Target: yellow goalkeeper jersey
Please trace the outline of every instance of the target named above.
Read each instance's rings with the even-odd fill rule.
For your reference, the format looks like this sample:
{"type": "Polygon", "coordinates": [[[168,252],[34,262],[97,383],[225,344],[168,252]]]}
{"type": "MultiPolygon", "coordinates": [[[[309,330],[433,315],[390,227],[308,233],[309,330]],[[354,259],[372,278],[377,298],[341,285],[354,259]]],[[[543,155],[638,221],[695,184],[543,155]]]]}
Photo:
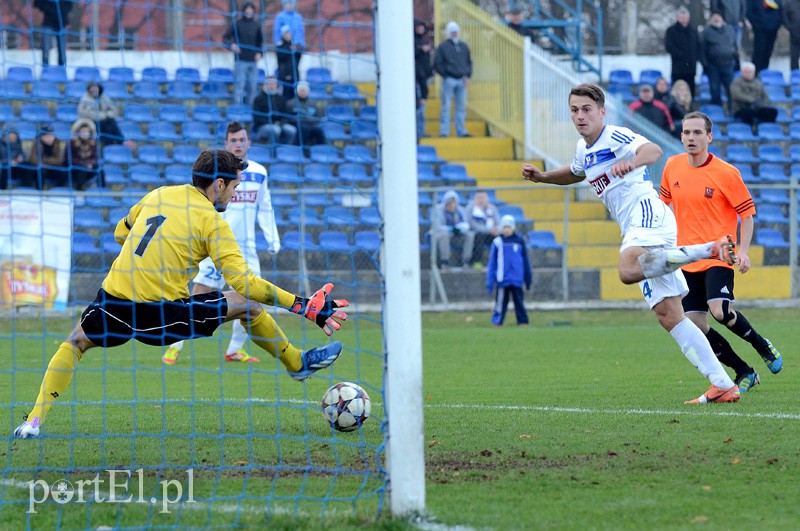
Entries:
{"type": "Polygon", "coordinates": [[[113,296],[137,302],[152,302],[162,300],[175,300],[189,296],[188,282],[197,272],[197,263],[209,256],[227,281],[241,295],[258,302],[289,307],[294,303],[294,295],[283,290],[252,273],[243,258],[232,230],[208,199],[192,185],[163,186],[150,192],[142,198],[115,227],[115,238],[123,247],[102,284],[103,289],[113,296]]]}

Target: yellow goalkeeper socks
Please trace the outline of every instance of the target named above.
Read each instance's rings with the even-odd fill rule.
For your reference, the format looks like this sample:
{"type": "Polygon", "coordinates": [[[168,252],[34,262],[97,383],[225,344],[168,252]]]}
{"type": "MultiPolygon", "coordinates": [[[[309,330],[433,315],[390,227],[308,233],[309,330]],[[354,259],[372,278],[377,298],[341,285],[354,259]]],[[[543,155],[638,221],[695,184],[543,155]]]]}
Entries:
{"type": "Polygon", "coordinates": [[[35,404],[28,416],[29,421],[38,416],[41,423],[55,401],[64,391],[71,381],[75,369],[83,354],[74,344],[64,341],[50,361],[41,385],[39,394],[35,404]]]}
{"type": "Polygon", "coordinates": [[[259,315],[248,323],[246,320],[242,319],[242,324],[249,333],[253,342],[268,352],[274,357],[278,357],[287,370],[294,372],[298,371],[302,369],[301,352],[298,348],[293,346],[288,340],[286,336],[271,316],[266,311],[262,311],[259,315]]]}

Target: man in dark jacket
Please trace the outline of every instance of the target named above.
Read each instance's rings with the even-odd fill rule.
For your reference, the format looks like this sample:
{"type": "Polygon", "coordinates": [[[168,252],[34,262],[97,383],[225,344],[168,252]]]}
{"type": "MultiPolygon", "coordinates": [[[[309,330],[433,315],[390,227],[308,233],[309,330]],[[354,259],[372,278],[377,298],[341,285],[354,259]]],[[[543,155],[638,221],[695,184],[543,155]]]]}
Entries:
{"type": "Polygon", "coordinates": [[[672,133],[674,126],[670,113],[666,105],[662,102],[654,99],[654,90],[652,86],[648,84],[642,84],[639,89],[639,99],[630,105],[630,112],[641,116],[662,129],[668,133],[672,133]]]}
{"type": "Polygon", "coordinates": [[[299,65],[303,52],[303,48],[293,41],[294,38],[293,31],[290,25],[286,24],[280,28],[281,36],[281,42],[276,48],[276,57],[278,68],[278,78],[283,87],[283,96],[288,100],[295,97],[295,89],[299,79],[299,65]]]}
{"type": "Polygon", "coordinates": [[[49,65],[49,55],[52,43],[52,38],[56,39],[58,54],[58,65],[66,65],[66,38],[65,31],[68,21],[68,16],[73,6],[71,0],[34,0],[34,6],[44,14],[42,22],[41,31],[42,61],[43,65],[49,65]]]}
{"type": "Polygon", "coordinates": [[[722,105],[721,90],[724,87],[730,103],[730,84],[733,80],[735,65],[738,55],[735,33],[732,27],[726,24],[720,12],[716,11],[711,14],[708,23],[701,35],[702,62],[704,71],[708,77],[712,103],[722,105]]]}
{"type": "Polygon", "coordinates": [[[710,11],[719,11],[725,21],[728,25],[732,26],[737,37],[737,47],[741,47],[741,38],[743,25],[745,20],[746,8],[746,0],[711,0],[710,11]]]}
{"type": "Polygon", "coordinates": [[[469,47],[460,38],[460,28],[456,22],[452,21],[446,25],[447,39],[439,45],[435,54],[434,71],[442,76],[441,93],[440,136],[444,137],[449,136],[450,124],[450,110],[451,100],[455,98],[455,122],[456,134],[460,137],[470,136],[466,128],[466,111],[467,89],[472,73],[472,65],[469,47]]]}
{"type": "Polygon", "coordinates": [[[753,52],[751,61],[756,66],[756,76],[764,69],[768,68],[778,31],[782,24],[783,15],[782,10],[783,0],[747,0],[747,17],[753,29],[753,52]]]}
{"type": "Polygon", "coordinates": [[[795,70],[800,68],[800,0],[785,0],[783,7],[783,22],[790,35],[790,69],[795,70]]]}
{"type": "Polygon", "coordinates": [[[425,132],[425,110],[428,97],[429,85],[430,78],[433,76],[432,61],[432,52],[433,48],[427,36],[428,29],[427,25],[424,21],[417,19],[414,23],[415,78],[416,78],[417,108],[417,137],[420,138],[427,136],[425,132]]]}
{"type": "Polygon", "coordinates": [[[265,81],[263,90],[256,98],[253,105],[253,137],[255,141],[273,143],[278,142],[282,144],[292,144],[296,138],[297,127],[289,122],[292,116],[288,108],[288,103],[281,93],[277,79],[269,76],[265,81]]]}
{"type": "Polygon", "coordinates": [[[230,25],[223,37],[223,42],[235,53],[235,98],[237,103],[252,104],[257,92],[258,74],[257,63],[262,59],[263,43],[263,34],[259,22],[255,20],[255,5],[249,1],[244,3],[241,17],[230,25]]]}
{"type": "Polygon", "coordinates": [[[677,22],[668,28],[665,35],[665,48],[672,60],[672,71],[671,76],[673,85],[677,80],[681,79],[687,82],[693,95],[695,94],[695,87],[696,65],[700,57],[700,41],[697,29],[690,25],[690,15],[688,10],[682,6],[677,10],[677,22]]]}

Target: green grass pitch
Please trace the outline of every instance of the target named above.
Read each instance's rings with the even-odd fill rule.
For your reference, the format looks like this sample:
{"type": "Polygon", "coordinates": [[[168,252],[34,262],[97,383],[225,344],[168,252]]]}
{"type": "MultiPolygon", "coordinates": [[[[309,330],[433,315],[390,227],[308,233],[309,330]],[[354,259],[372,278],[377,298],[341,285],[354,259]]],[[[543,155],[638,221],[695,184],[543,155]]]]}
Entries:
{"type": "MultiPolygon", "coordinates": [[[[488,313],[444,313],[423,315],[425,434],[427,507],[431,519],[444,525],[480,529],[720,529],[735,526],[787,529],[800,527],[798,496],[800,409],[796,395],[799,309],[744,309],[750,321],[784,353],[784,370],[772,376],[750,345],[724,331],[736,350],[761,373],[762,382],[736,404],[689,406],[682,401],[700,395],[708,386],[649,311],[531,312],[531,327],[515,327],[512,312],[504,328],[491,327],[488,313]]],[[[48,417],[43,441],[5,441],[0,447],[4,475],[0,479],[0,529],[78,529],[108,527],[261,528],[411,529],[411,524],[389,518],[385,499],[383,515],[376,517],[382,483],[380,421],[383,415],[381,340],[379,325],[362,315],[337,334],[347,350],[333,368],[303,385],[293,381],[264,353],[261,364],[244,366],[221,362],[226,334],[188,344],[177,367],[162,367],[159,349],[133,343],[116,349],[89,351],[80,365],[74,383],[48,417]],[[40,477],[53,482],[70,470],[70,480],[93,478],[95,468],[143,469],[146,497],[157,491],[157,481],[182,478],[186,467],[194,468],[194,504],[175,504],[169,513],[159,513],[160,505],[142,503],[41,504],[29,515],[25,482],[40,477]],[[333,434],[324,421],[317,405],[327,386],[346,379],[363,384],[373,399],[373,416],[358,433],[333,434]]],[[[44,365],[71,326],[69,319],[4,321],[0,326],[0,409],[8,435],[35,398],[44,365]]],[[[279,316],[290,338],[324,339],[320,331],[305,329],[294,316],[279,316]]]]}

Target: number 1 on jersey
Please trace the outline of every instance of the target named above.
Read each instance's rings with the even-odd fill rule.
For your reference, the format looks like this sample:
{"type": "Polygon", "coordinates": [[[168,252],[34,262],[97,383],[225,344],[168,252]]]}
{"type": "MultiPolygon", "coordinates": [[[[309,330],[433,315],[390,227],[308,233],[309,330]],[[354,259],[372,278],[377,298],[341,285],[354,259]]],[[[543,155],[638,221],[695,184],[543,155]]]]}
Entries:
{"type": "Polygon", "coordinates": [[[162,215],[158,215],[146,219],[146,224],[148,228],[137,247],[134,253],[135,254],[140,257],[143,255],[150,242],[162,224],[166,221],[166,217],[162,215]]]}

